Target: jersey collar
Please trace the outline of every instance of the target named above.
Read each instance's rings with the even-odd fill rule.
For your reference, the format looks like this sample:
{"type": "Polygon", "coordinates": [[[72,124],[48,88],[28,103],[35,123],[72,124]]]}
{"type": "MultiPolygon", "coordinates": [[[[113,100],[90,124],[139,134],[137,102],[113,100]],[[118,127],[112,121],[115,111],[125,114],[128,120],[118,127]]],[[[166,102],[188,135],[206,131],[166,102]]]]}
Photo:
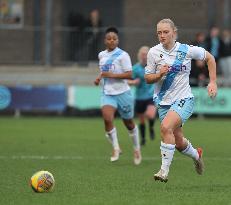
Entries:
{"type": "Polygon", "coordinates": [[[119,49],[118,48],[117,46],[114,50],[110,51],[106,50],[108,51],[106,52],[110,54],[115,52],[119,49]]]}
{"type": "Polygon", "coordinates": [[[162,43],[161,45],[164,51],[168,53],[169,54],[173,51],[175,50],[178,45],[178,41],[177,43],[176,41],[172,49],[168,50],[165,49],[162,43]]]}

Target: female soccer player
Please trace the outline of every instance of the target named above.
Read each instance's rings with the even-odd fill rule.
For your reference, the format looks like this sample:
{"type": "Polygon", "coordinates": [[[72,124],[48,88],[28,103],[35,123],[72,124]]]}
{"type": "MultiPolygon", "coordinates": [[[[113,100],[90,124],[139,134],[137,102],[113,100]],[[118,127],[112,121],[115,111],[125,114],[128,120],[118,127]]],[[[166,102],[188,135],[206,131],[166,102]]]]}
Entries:
{"type": "Polygon", "coordinates": [[[139,165],[142,159],[141,154],[139,140],[138,129],[133,120],[134,110],[134,100],[131,93],[130,88],[127,82],[132,76],[132,67],[131,60],[127,52],[123,51],[122,49],[118,48],[119,39],[118,35],[118,31],[115,27],[111,27],[106,30],[104,42],[106,46],[106,49],[98,54],[99,60],[100,73],[98,77],[94,80],[95,85],[99,85],[102,78],[103,80],[103,84],[102,88],[103,90],[101,98],[101,108],[105,126],[106,135],[112,145],[113,149],[112,155],[110,159],[112,163],[113,162],[118,160],[120,155],[121,151],[118,141],[117,135],[117,131],[113,123],[116,111],[118,111],[132,139],[133,144],[134,148],[134,164],[139,165]]]}
{"type": "Polygon", "coordinates": [[[144,77],[145,71],[145,67],[147,64],[147,54],[150,48],[146,46],[142,46],[139,50],[137,55],[138,61],[133,67],[133,76],[132,74],[133,79],[127,82],[131,85],[135,85],[136,92],[135,93],[135,112],[137,113],[139,120],[139,127],[141,138],[141,145],[145,145],[146,141],[145,133],[146,129],[145,121],[146,119],[148,120],[149,128],[149,132],[150,138],[152,141],[155,137],[154,125],[155,121],[156,112],[156,108],[153,103],[153,99],[154,85],[152,84],[147,84],[145,81],[144,77]]]}
{"type": "Polygon", "coordinates": [[[147,65],[145,69],[145,78],[147,83],[155,83],[154,101],[158,109],[159,116],[161,121],[161,137],[162,139],[160,148],[162,159],[162,164],[158,173],[154,174],[154,179],[167,183],[169,170],[173,157],[175,148],[183,154],[192,158],[195,164],[195,168],[198,174],[202,174],[204,169],[202,158],[202,149],[200,148],[195,149],[189,141],[184,137],[182,126],[185,122],[193,114],[194,98],[189,83],[189,76],[191,68],[191,59],[199,60],[203,60],[208,64],[209,75],[208,94],[211,98],[215,97],[217,93],[216,74],[216,65],[214,57],[207,51],[201,47],[191,46],[177,42],[176,43],[177,29],[174,23],[171,19],[163,19],[157,23],[157,34],[160,44],[157,45],[151,48],[148,54],[147,61],[147,65]]]}

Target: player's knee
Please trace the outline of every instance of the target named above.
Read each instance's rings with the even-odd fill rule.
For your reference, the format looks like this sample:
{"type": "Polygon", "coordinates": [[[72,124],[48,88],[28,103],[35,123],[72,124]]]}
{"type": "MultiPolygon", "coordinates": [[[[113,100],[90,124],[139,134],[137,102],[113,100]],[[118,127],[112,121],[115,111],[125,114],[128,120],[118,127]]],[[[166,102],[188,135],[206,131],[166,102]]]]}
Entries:
{"type": "Polygon", "coordinates": [[[147,119],[153,119],[153,115],[154,117],[153,113],[149,112],[147,112],[146,115],[147,119]]]}
{"type": "Polygon", "coordinates": [[[104,116],[104,121],[106,125],[112,124],[113,120],[112,118],[108,116],[109,117],[104,116]]]}
{"type": "Polygon", "coordinates": [[[163,135],[164,135],[168,134],[173,133],[173,129],[169,126],[163,123],[162,122],[160,130],[163,135]]]}
{"type": "Polygon", "coordinates": [[[135,127],[135,122],[134,124],[133,120],[124,120],[124,123],[128,130],[133,130],[135,127]]]}

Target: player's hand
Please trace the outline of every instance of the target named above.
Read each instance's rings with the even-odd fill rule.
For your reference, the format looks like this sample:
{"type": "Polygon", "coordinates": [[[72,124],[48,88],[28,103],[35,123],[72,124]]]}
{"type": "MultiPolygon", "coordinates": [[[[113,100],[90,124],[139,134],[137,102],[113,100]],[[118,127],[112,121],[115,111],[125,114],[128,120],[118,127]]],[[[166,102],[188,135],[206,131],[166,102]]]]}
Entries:
{"type": "Polygon", "coordinates": [[[168,73],[169,71],[169,66],[167,64],[163,65],[160,69],[160,73],[161,77],[162,77],[168,73]]]}
{"type": "Polygon", "coordinates": [[[217,86],[216,82],[210,82],[207,87],[209,97],[211,98],[215,98],[217,94],[217,86]]]}
{"type": "Polygon", "coordinates": [[[98,86],[101,80],[102,76],[101,75],[103,74],[101,74],[95,79],[94,83],[97,87],[98,86]]]}
{"type": "Polygon", "coordinates": [[[98,86],[100,82],[101,79],[100,78],[96,78],[94,82],[95,85],[98,86]]]}

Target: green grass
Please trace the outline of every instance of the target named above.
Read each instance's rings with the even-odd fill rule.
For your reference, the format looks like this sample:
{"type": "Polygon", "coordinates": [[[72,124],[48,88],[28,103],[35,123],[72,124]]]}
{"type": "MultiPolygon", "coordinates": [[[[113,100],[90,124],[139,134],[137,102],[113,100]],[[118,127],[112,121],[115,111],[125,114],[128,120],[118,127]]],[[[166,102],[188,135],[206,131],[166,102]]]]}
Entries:
{"type": "Polygon", "coordinates": [[[174,158],[171,169],[168,183],[155,182],[152,177],[154,172],[158,171],[160,167],[159,134],[159,122],[155,125],[158,136],[155,141],[148,140],[147,145],[142,150],[144,160],[140,166],[133,166],[131,142],[120,120],[116,121],[121,146],[124,152],[117,163],[109,163],[111,148],[104,135],[102,118],[85,119],[71,118],[48,118],[30,117],[17,119],[0,117],[0,204],[6,205],[11,204],[24,205],[31,204],[36,205],[44,204],[48,205],[75,204],[83,205],[96,204],[116,205],[120,204],[145,205],[154,204],[158,205],[175,204],[224,205],[231,204],[230,198],[231,194],[231,162],[230,146],[231,142],[231,128],[230,120],[215,119],[211,120],[189,120],[184,127],[185,134],[195,146],[202,146],[204,150],[204,158],[207,170],[203,176],[198,176],[193,169],[192,160],[185,157],[176,152],[174,158]],[[29,180],[33,173],[40,170],[47,170],[53,173],[56,181],[56,185],[53,193],[39,194],[32,191],[28,184],[29,180]]]}

